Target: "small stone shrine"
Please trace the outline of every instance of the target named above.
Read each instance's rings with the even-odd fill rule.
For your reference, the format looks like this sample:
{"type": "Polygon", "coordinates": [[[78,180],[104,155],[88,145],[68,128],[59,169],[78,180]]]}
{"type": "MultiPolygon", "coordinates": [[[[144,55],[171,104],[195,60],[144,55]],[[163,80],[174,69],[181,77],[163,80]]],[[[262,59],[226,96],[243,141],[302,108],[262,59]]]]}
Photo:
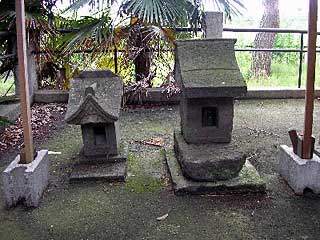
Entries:
{"type": "Polygon", "coordinates": [[[234,98],[246,94],[247,88],[237,63],[234,50],[235,39],[215,38],[217,39],[189,40],[177,41],[175,52],[175,78],[181,90],[180,114],[181,118],[181,130],[174,132],[174,151],[167,151],[167,162],[176,194],[187,193],[201,194],[206,193],[230,193],[265,192],[265,185],[254,168],[246,159],[246,155],[232,139],[232,135],[234,108],[234,98]]]}
{"type": "Polygon", "coordinates": [[[70,124],[81,125],[83,148],[80,154],[80,160],[76,164],[70,177],[70,181],[86,179],[103,179],[113,181],[124,181],[126,174],[126,161],[127,157],[126,149],[120,147],[120,141],[118,121],[120,112],[123,89],[122,79],[111,71],[106,70],[104,71],[84,71],[71,81],[70,93],[66,118],[66,122],[70,124]]]}

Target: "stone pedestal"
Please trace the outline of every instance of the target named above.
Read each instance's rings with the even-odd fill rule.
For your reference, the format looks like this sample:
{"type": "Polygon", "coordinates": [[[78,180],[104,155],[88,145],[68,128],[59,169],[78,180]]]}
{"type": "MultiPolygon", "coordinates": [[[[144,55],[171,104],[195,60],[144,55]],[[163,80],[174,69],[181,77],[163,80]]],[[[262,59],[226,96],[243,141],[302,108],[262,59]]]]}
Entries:
{"type": "Polygon", "coordinates": [[[126,147],[121,147],[118,155],[104,156],[93,156],[89,157],[85,156],[83,150],[79,153],[78,160],[75,164],[69,178],[70,182],[73,183],[84,181],[100,181],[113,182],[115,181],[122,182],[126,180],[127,168],[128,146],[124,146],[126,147]]]}
{"type": "Polygon", "coordinates": [[[313,154],[313,158],[309,160],[302,159],[294,153],[292,148],[285,145],[281,145],[280,149],[279,158],[279,171],[281,176],[286,180],[289,185],[294,191],[296,194],[301,195],[303,194],[305,189],[311,189],[314,193],[319,194],[320,192],[320,159],[317,154],[313,154]]]}
{"type": "Polygon", "coordinates": [[[44,191],[48,184],[49,174],[49,166],[48,151],[46,150],[39,151],[35,160],[28,164],[20,164],[20,156],[17,156],[13,162],[6,168],[2,174],[5,200],[7,207],[11,207],[17,205],[21,200],[27,207],[38,207],[42,195],[44,191]]]}
{"type": "Polygon", "coordinates": [[[246,160],[246,156],[244,152],[239,151],[239,147],[236,143],[224,144],[188,144],[184,139],[182,135],[179,131],[175,131],[174,136],[174,148],[176,156],[185,177],[197,181],[215,181],[226,180],[237,177],[246,160]]]}
{"type": "Polygon", "coordinates": [[[228,180],[212,181],[195,181],[188,178],[183,175],[182,169],[173,151],[169,149],[166,149],[166,160],[171,178],[172,183],[174,192],[177,195],[193,194],[197,195],[208,194],[222,195],[229,194],[264,194],[266,191],[266,184],[252,164],[247,160],[243,166],[237,177],[232,178],[228,180]]]}

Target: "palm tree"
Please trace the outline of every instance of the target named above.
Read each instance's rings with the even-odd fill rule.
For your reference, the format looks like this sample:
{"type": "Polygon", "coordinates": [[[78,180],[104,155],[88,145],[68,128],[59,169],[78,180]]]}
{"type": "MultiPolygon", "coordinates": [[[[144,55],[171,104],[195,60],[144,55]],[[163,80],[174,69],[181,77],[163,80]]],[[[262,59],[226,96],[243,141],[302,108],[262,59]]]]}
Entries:
{"type": "MultiPolygon", "coordinates": [[[[25,0],[26,14],[26,24],[27,36],[28,44],[31,45],[34,50],[38,51],[42,48],[48,44],[47,39],[48,39],[56,34],[54,27],[53,28],[54,15],[52,10],[58,0],[25,0]]],[[[14,33],[15,31],[16,23],[15,2],[11,0],[0,0],[0,32],[9,32],[14,33]]],[[[14,55],[16,46],[15,40],[15,36],[12,34],[6,34],[0,38],[0,50],[1,54],[6,55],[14,55]]],[[[14,56],[10,58],[5,58],[1,60],[0,69],[0,76],[5,76],[5,80],[7,80],[9,76],[11,71],[15,69],[17,60],[14,56]]]]}
{"type": "MultiPolygon", "coordinates": [[[[195,29],[203,26],[203,5],[201,0],[120,0],[117,6],[115,0],[70,0],[70,6],[64,11],[76,13],[83,5],[89,5],[91,9],[91,15],[75,20],[63,18],[59,13],[52,11],[58,0],[26,0],[27,22],[26,26],[37,51],[41,50],[46,52],[45,60],[42,64],[42,72],[46,72],[48,76],[56,77],[56,72],[62,66],[57,66],[57,62],[61,61],[61,55],[57,58],[53,50],[63,51],[61,64],[65,64],[71,54],[76,50],[90,48],[98,52],[120,48],[124,50],[122,57],[122,64],[133,62],[135,70],[135,82],[139,82],[139,86],[149,87],[155,73],[150,70],[155,51],[160,53],[163,49],[168,50],[173,49],[173,43],[175,39],[174,28],[182,26],[190,26],[195,29]],[[80,30],[62,36],[57,33],[56,29],[64,26],[77,28],[80,30]],[[115,17],[110,13],[116,9],[117,13],[115,17]]],[[[14,31],[15,13],[13,0],[0,0],[0,30],[14,31]]],[[[219,11],[224,11],[228,17],[239,13],[239,9],[244,8],[240,0],[212,0],[219,11]]],[[[10,42],[6,39],[0,40],[0,45],[10,42]]],[[[0,69],[6,69],[8,66],[2,65],[0,69]]],[[[15,63],[9,63],[13,68],[15,63]]]]}
{"type": "MultiPolygon", "coordinates": [[[[87,25],[78,32],[74,34],[74,38],[66,44],[66,51],[72,51],[77,46],[81,45],[89,40],[94,43],[97,48],[114,48],[121,44],[125,49],[124,54],[126,59],[131,59],[135,67],[135,75],[136,82],[143,81],[145,86],[151,86],[151,81],[155,74],[150,71],[154,50],[162,51],[162,48],[167,48],[172,45],[175,38],[172,29],[183,26],[190,26],[195,29],[199,27],[203,28],[204,12],[203,1],[199,0],[122,0],[119,5],[118,13],[115,19],[104,18],[102,13],[95,24],[87,25]],[[161,40],[168,44],[160,44],[161,40]],[[125,20],[130,19],[130,21],[125,20]]],[[[71,11],[75,12],[83,6],[87,4],[98,13],[107,12],[104,10],[114,8],[115,1],[111,0],[105,1],[104,5],[98,0],[73,0],[65,11],[71,11]]],[[[212,0],[217,9],[225,12],[229,19],[231,15],[240,14],[239,10],[244,7],[241,0],[212,0]]]]}

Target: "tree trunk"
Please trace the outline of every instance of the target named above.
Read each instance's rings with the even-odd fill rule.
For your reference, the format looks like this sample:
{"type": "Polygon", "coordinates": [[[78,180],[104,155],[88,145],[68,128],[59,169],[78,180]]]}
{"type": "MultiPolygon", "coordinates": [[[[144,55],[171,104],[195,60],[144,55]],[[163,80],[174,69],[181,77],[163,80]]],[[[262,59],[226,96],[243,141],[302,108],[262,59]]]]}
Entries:
{"type": "Polygon", "coordinates": [[[151,64],[152,60],[151,56],[152,56],[151,50],[150,46],[148,42],[148,32],[143,30],[143,23],[140,21],[136,22],[133,27],[130,41],[133,45],[134,49],[136,49],[137,53],[135,56],[134,60],[135,70],[136,82],[138,82],[144,80],[146,85],[147,84],[149,88],[151,86],[150,71],[151,64]]]}
{"type": "Polygon", "coordinates": [[[148,78],[147,81],[146,81],[150,88],[151,84],[151,82],[149,78],[148,77],[150,73],[151,60],[149,52],[142,51],[142,52],[138,54],[134,61],[136,77],[136,82],[140,81],[146,78],[148,78]]]}
{"type": "MultiPolygon", "coordinates": [[[[271,52],[253,52],[252,57],[251,71],[251,75],[255,77],[263,77],[270,76],[271,72],[271,68],[272,54],[271,52]]],[[[280,21],[279,12],[279,0],[263,0],[264,12],[260,25],[261,28],[279,28],[280,21]]],[[[258,33],[255,38],[254,43],[254,48],[265,48],[269,49],[273,48],[274,43],[275,39],[275,33],[258,33]]]]}

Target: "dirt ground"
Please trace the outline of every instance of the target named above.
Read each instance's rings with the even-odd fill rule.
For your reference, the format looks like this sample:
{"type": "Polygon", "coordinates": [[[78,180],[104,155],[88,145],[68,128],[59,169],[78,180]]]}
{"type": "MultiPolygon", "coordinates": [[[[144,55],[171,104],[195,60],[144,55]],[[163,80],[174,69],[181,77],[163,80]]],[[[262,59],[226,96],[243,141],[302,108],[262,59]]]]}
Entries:
{"type": "MultiPolygon", "coordinates": [[[[18,207],[8,210],[4,209],[4,199],[0,194],[0,239],[69,239],[191,239],[320,239],[320,197],[309,193],[305,197],[295,196],[277,172],[279,145],[290,144],[287,132],[290,128],[302,129],[303,123],[304,100],[254,100],[236,102],[233,135],[233,141],[240,141],[249,154],[250,160],[267,183],[268,193],[263,196],[248,195],[244,196],[175,196],[171,189],[161,147],[143,144],[146,141],[172,146],[172,136],[174,128],[179,128],[179,115],[177,106],[156,107],[148,109],[132,109],[123,111],[121,115],[121,124],[122,142],[129,144],[128,177],[126,184],[88,183],[68,184],[68,177],[81,146],[80,128],[61,123],[60,129],[46,140],[38,144],[38,148],[62,153],[58,155],[50,155],[51,165],[51,174],[50,185],[43,198],[40,207],[36,209],[29,209],[18,207]],[[161,222],[156,219],[168,213],[168,217],[161,222]]],[[[315,103],[315,134],[317,138],[320,133],[320,102],[315,103]]],[[[5,167],[14,157],[16,153],[12,151],[0,157],[0,170],[3,171],[5,167]]]]}

